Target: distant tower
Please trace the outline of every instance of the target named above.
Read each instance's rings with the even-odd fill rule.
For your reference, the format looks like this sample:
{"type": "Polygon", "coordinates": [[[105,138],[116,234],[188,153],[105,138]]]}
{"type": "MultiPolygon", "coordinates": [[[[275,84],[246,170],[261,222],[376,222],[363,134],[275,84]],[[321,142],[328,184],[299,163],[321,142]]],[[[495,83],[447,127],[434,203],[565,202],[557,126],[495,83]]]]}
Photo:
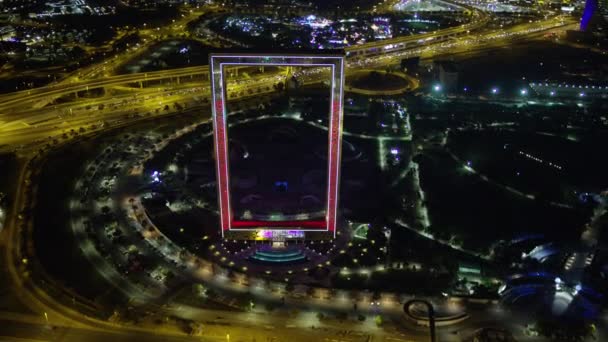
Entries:
{"type": "Polygon", "coordinates": [[[591,28],[590,24],[597,21],[601,22],[605,22],[608,17],[608,0],[586,0],[584,11],[581,19],[580,28],[581,31],[586,31],[591,28]]]}

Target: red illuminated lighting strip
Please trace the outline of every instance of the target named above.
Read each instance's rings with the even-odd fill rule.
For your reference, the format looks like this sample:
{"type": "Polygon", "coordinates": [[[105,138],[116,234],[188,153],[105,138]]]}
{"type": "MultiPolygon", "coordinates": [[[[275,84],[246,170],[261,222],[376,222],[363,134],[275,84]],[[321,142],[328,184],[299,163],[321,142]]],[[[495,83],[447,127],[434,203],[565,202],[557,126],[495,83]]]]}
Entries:
{"type": "Polygon", "coordinates": [[[294,228],[298,227],[307,228],[313,228],[317,230],[326,228],[326,221],[322,220],[313,220],[291,221],[263,221],[249,220],[245,221],[237,220],[233,220],[231,223],[231,231],[240,228],[294,228]]]}

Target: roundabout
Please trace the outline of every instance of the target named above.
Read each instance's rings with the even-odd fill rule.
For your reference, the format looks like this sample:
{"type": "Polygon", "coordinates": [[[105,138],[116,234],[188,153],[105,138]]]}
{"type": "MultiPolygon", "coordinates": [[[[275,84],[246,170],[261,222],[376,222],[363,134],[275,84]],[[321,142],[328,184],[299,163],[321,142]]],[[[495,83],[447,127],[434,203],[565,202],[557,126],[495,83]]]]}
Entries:
{"type": "Polygon", "coordinates": [[[374,70],[363,69],[357,70],[347,75],[345,89],[348,92],[361,95],[374,96],[387,96],[403,94],[414,90],[419,87],[419,80],[401,72],[392,71],[374,70]]]}

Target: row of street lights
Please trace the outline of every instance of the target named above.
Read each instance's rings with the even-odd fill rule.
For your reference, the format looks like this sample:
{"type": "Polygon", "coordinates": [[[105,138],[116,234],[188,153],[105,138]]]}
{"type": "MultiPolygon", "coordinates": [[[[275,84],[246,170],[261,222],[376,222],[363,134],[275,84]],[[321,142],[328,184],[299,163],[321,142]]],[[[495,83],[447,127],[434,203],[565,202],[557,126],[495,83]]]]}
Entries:
{"type": "MultiPolygon", "coordinates": [[[[434,84],[432,88],[434,93],[438,93],[437,94],[442,92],[443,88],[441,84],[434,84]]],[[[519,90],[519,95],[523,97],[528,96],[529,92],[528,88],[523,88],[519,90]]],[[[493,95],[497,95],[500,94],[500,88],[496,87],[492,87],[489,92],[493,95]]],[[[585,92],[580,92],[577,96],[581,98],[586,96],[585,92]]],[[[552,97],[556,95],[556,92],[553,90],[548,93],[552,97]]],[[[468,87],[464,87],[463,89],[464,93],[468,91],[468,87]]]]}
{"type": "MultiPolygon", "coordinates": [[[[435,84],[433,87],[433,91],[436,93],[440,93],[441,92],[443,88],[441,84],[435,84]]],[[[491,87],[490,91],[492,95],[497,95],[500,93],[500,89],[497,87],[491,87]]],[[[527,96],[529,92],[527,88],[524,88],[520,89],[519,94],[522,96],[527,96]]],[[[468,87],[463,88],[464,92],[468,91],[468,87]]],[[[553,90],[551,93],[552,96],[556,94],[553,90]]]]}

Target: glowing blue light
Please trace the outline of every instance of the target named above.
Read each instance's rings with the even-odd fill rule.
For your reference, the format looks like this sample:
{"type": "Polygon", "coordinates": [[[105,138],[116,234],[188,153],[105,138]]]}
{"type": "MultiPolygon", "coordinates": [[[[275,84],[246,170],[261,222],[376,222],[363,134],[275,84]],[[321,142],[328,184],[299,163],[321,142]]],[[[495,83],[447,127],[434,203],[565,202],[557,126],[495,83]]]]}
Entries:
{"type": "Polygon", "coordinates": [[[399,154],[399,150],[396,148],[391,148],[390,152],[392,155],[396,155],[399,154]]]}
{"type": "Polygon", "coordinates": [[[587,0],[586,2],[584,11],[581,19],[580,28],[581,31],[585,31],[587,28],[592,17],[598,6],[598,0],[587,0]]]}
{"type": "Polygon", "coordinates": [[[437,92],[441,91],[441,85],[435,85],[433,89],[437,92]]]}
{"type": "Polygon", "coordinates": [[[494,87],[494,89],[493,87],[491,91],[492,93],[493,94],[497,94],[499,92],[498,88],[494,87]]]}
{"type": "Polygon", "coordinates": [[[525,96],[525,94],[526,96],[528,92],[527,89],[522,89],[521,91],[520,89],[520,94],[525,96]]]}
{"type": "Polygon", "coordinates": [[[152,174],[152,178],[154,183],[158,183],[160,182],[160,178],[159,178],[161,174],[157,171],[154,171],[152,174]]]}

